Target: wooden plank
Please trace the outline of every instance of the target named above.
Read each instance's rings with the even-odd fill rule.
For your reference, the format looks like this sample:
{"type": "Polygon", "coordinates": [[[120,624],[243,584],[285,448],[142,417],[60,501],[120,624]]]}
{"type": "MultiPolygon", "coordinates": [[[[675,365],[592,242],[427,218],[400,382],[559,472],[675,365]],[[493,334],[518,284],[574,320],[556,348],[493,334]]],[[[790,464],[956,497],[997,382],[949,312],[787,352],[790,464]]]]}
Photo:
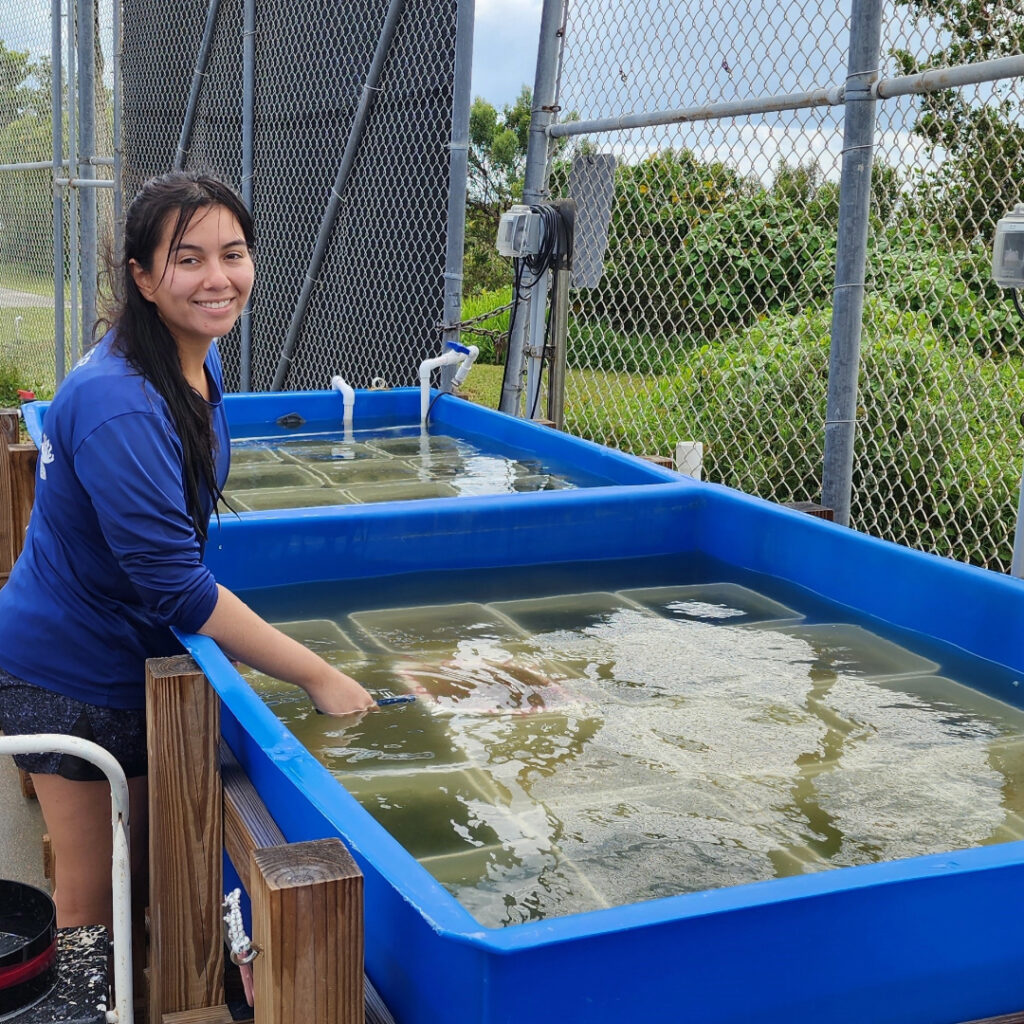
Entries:
{"type": "Polygon", "coordinates": [[[169,1013],[163,1015],[163,1024],[233,1024],[233,1018],[229,1009],[225,1003],[218,1006],[202,1009],[169,1013]]]}
{"type": "Polygon", "coordinates": [[[219,736],[219,699],[189,656],[148,660],[147,665],[147,739],[149,755],[150,964],[149,1024],[160,1024],[165,1013],[209,1008],[224,1003],[224,963],[221,912],[223,896],[223,812],[218,760],[219,736]]]}
{"type": "Polygon", "coordinates": [[[339,839],[325,839],[254,851],[250,872],[254,943],[262,950],[254,962],[255,1005],[260,1024],[364,1024],[363,957],[363,878],[349,853],[339,839]]]}
{"type": "MultiPolygon", "coordinates": [[[[256,849],[286,844],[285,838],[243,769],[223,739],[220,748],[224,803],[224,833],[225,849],[247,892],[253,892],[249,871],[252,855],[256,849]]],[[[394,1018],[369,978],[364,975],[365,1013],[366,1024],[395,1024],[394,1018]]]]}
{"type": "Polygon", "coordinates": [[[34,499],[36,471],[38,452],[33,443],[11,445],[9,451],[10,459],[12,502],[12,521],[14,541],[14,554],[15,560],[22,550],[34,499]]]}
{"type": "Polygon", "coordinates": [[[17,555],[15,548],[15,531],[13,511],[12,471],[9,450],[9,443],[4,433],[0,430],[0,574],[5,578],[9,574],[17,555]]]}
{"type": "Polygon", "coordinates": [[[224,837],[225,849],[246,891],[252,892],[250,872],[252,854],[256,849],[284,845],[286,840],[256,790],[226,743],[220,742],[220,757],[224,802],[224,837]]]}

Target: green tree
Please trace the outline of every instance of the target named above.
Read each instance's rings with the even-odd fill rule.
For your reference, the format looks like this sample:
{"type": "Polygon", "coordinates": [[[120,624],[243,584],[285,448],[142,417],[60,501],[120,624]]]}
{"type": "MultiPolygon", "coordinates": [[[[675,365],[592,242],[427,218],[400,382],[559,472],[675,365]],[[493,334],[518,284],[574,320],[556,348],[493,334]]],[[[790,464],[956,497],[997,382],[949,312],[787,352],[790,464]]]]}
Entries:
{"type": "Polygon", "coordinates": [[[524,85],[515,102],[498,110],[489,102],[479,97],[474,100],[470,113],[465,272],[465,291],[470,295],[504,286],[510,279],[508,264],[496,253],[495,244],[500,215],[521,197],[531,113],[531,90],[524,85]]]}
{"type": "Polygon", "coordinates": [[[35,90],[26,84],[38,68],[32,61],[28,52],[8,49],[4,41],[0,39],[0,126],[7,125],[21,116],[29,109],[34,109],[34,96],[35,90]]]}
{"type": "MultiPolygon", "coordinates": [[[[1024,103],[1008,81],[987,89],[980,100],[961,90],[949,90],[919,97],[914,132],[925,140],[933,157],[944,158],[940,170],[926,175],[921,183],[922,204],[941,225],[949,238],[971,241],[979,236],[988,243],[1001,216],[1023,197],[1020,170],[1024,163],[1024,103]]],[[[931,69],[1024,53],[1024,6],[1009,0],[897,0],[897,5],[908,8],[916,17],[929,19],[945,43],[922,60],[905,50],[894,51],[902,74],[915,74],[931,69]]]]}

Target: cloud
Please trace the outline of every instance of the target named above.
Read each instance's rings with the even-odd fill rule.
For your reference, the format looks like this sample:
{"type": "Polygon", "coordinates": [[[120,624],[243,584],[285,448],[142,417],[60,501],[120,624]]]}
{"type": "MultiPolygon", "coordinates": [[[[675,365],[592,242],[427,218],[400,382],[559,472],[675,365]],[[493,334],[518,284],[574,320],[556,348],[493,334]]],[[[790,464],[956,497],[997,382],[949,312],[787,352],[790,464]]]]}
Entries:
{"type": "Polygon", "coordinates": [[[483,97],[498,107],[513,102],[524,84],[533,86],[541,10],[541,0],[478,0],[476,5],[472,83],[473,95],[483,97]]]}

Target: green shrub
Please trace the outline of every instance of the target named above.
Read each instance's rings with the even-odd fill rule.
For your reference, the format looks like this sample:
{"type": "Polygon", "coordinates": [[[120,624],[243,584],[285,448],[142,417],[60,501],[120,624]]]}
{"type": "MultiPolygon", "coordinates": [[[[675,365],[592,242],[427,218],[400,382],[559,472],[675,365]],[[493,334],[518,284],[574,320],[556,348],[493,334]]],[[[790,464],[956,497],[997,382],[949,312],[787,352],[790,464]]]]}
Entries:
{"type": "MultiPolygon", "coordinates": [[[[495,332],[491,337],[463,331],[460,339],[463,344],[476,345],[479,349],[478,362],[491,364],[503,362],[505,348],[509,326],[510,311],[506,310],[489,318],[474,324],[475,328],[495,332]]],[[[462,306],[462,320],[468,320],[506,305],[511,301],[512,289],[510,285],[496,290],[482,292],[464,299],[462,306]]]]}
{"type": "MultiPolygon", "coordinates": [[[[1021,392],[1019,359],[982,357],[938,336],[925,313],[901,311],[877,295],[865,305],[857,437],[854,456],[852,524],[879,536],[1004,571],[1010,562],[1020,468],[1018,431],[1006,427],[1017,422],[1018,408],[1007,409],[1005,395],[1021,392]]],[[[675,374],[659,379],[628,398],[610,388],[609,399],[616,407],[586,407],[572,413],[571,431],[631,451],[672,451],[678,438],[704,440],[704,478],[782,501],[814,499],[820,494],[831,310],[823,306],[798,316],[774,315],[739,333],[691,352],[675,374]]]]}

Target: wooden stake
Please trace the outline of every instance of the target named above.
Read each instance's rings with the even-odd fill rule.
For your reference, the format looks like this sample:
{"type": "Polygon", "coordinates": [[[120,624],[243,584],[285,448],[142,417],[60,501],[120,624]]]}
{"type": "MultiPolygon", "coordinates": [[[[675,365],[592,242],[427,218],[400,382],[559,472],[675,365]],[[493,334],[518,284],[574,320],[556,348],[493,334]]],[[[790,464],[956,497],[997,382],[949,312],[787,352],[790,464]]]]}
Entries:
{"type": "Polygon", "coordinates": [[[147,737],[149,757],[150,961],[149,1024],[160,1024],[164,1014],[223,1005],[222,873],[223,823],[218,751],[220,737],[219,699],[189,656],[148,660],[147,665],[147,737]]]}
{"type": "Polygon", "coordinates": [[[262,950],[254,962],[256,1024],[364,1024],[363,959],[363,878],[350,855],[338,838],[254,850],[250,872],[254,944],[262,950]]]}

